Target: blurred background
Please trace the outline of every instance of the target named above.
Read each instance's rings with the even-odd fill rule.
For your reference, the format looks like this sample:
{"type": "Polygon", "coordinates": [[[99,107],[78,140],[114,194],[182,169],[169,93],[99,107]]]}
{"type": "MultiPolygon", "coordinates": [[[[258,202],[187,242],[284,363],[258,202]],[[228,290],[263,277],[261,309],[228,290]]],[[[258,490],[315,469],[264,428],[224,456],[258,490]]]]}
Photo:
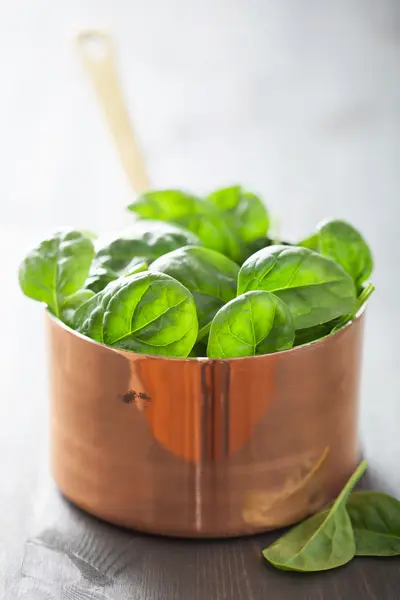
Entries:
{"type": "MultiPolygon", "coordinates": [[[[347,219],[364,233],[375,254],[375,293],[368,310],[361,421],[363,441],[372,469],[390,481],[399,475],[385,472],[386,459],[395,451],[389,441],[400,421],[400,403],[393,400],[399,395],[400,373],[398,298],[400,253],[397,239],[400,219],[400,3],[396,0],[171,0],[83,0],[54,1],[1,0],[0,23],[2,90],[0,97],[1,212],[0,229],[2,286],[1,305],[2,325],[0,427],[0,452],[11,454],[34,443],[38,453],[25,456],[25,465],[5,464],[7,483],[0,495],[39,494],[41,478],[47,478],[47,391],[42,310],[19,293],[16,268],[27,249],[62,224],[83,227],[102,233],[130,222],[125,210],[132,193],[91,86],[77,58],[72,38],[81,28],[103,28],[113,36],[118,50],[118,66],[128,106],[145,155],[153,186],[181,186],[201,194],[217,186],[241,183],[261,195],[272,212],[280,215],[282,234],[291,239],[307,235],[322,218],[333,216],[347,219]],[[18,434],[9,434],[18,417],[18,434]]],[[[9,518],[33,519],[21,513],[9,518]]]]}

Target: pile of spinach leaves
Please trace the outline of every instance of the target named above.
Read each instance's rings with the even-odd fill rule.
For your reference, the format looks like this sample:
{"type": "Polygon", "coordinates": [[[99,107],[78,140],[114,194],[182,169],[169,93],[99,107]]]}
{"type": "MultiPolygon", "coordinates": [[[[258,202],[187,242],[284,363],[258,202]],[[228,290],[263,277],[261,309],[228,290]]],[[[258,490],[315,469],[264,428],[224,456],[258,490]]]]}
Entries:
{"type": "Polygon", "coordinates": [[[142,353],[173,357],[192,357],[201,356],[218,359],[252,356],[280,351],[315,341],[336,332],[355,317],[375,288],[369,281],[373,268],[371,251],[360,233],[347,222],[335,220],[322,223],[311,235],[296,244],[272,239],[269,233],[270,217],[264,204],[258,196],[239,186],[231,186],[201,197],[178,190],[156,190],[140,194],[129,207],[135,221],[127,230],[103,240],[81,230],[61,230],[32,250],[22,262],[19,272],[20,286],[25,295],[46,304],[51,313],[70,327],[88,337],[111,346],[142,353]]]}

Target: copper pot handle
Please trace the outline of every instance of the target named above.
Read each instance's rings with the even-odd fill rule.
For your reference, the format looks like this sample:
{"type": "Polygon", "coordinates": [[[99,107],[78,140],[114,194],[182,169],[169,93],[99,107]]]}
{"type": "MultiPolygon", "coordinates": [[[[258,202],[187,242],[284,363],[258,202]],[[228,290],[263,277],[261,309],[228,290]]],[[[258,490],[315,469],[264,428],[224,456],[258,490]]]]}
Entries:
{"type": "Polygon", "coordinates": [[[76,42],[80,59],[94,87],[99,103],[103,110],[118,151],[122,164],[135,193],[139,193],[149,188],[149,181],[142,153],[137,141],[129,116],[124,99],[117,71],[115,60],[115,50],[111,39],[104,31],[88,30],[80,33],[76,36],[76,42]]]}

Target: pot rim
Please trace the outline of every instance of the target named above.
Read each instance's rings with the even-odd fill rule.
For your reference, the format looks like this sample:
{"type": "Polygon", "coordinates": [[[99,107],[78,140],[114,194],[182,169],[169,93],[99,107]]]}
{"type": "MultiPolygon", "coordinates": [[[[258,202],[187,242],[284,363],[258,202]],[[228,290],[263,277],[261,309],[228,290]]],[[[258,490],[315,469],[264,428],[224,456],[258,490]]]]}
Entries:
{"type": "Polygon", "coordinates": [[[154,360],[172,361],[186,363],[199,363],[203,364],[208,363],[228,363],[239,361],[252,361],[265,359],[268,357],[276,357],[290,353],[298,353],[312,347],[316,347],[322,344],[325,344],[341,335],[351,327],[353,327],[363,317],[368,301],[361,308],[355,317],[336,332],[325,336],[316,340],[288,349],[272,353],[254,356],[228,358],[222,359],[214,359],[206,357],[171,357],[132,352],[114,348],[104,343],[92,339],[76,331],[67,325],[45,308],[46,317],[57,326],[75,336],[82,339],[85,342],[96,346],[100,346],[108,350],[126,357],[146,358],[154,360]]]}

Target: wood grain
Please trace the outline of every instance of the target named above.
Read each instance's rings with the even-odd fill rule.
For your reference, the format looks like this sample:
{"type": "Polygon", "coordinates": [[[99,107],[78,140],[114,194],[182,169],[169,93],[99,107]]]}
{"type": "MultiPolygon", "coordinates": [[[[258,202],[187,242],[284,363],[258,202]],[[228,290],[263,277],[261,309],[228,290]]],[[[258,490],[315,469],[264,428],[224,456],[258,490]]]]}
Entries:
{"type": "MultiPolygon", "coordinates": [[[[400,560],[357,559],[350,564],[335,571],[307,576],[276,571],[261,558],[260,550],[276,538],[276,533],[230,541],[198,542],[185,541],[135,534],[110,526],[83,513],[61,498],[49,481],[49,494],[43,512],[45,516],[25,545],[18,590],[20,597],[28,599],[34,598],[72,600],[82,599],[95,600],[133,598],[180,600],[190,597],[200,600],[207,598],[211,600],[236,599],[257,600],[263,598],[295,600],[306,598],[329,600],[352,600],[356,597],[378,600],[397,600],[400,560]]],[[[363,487],[374,487],[374,482],[365,477],[363,487]]]]}

